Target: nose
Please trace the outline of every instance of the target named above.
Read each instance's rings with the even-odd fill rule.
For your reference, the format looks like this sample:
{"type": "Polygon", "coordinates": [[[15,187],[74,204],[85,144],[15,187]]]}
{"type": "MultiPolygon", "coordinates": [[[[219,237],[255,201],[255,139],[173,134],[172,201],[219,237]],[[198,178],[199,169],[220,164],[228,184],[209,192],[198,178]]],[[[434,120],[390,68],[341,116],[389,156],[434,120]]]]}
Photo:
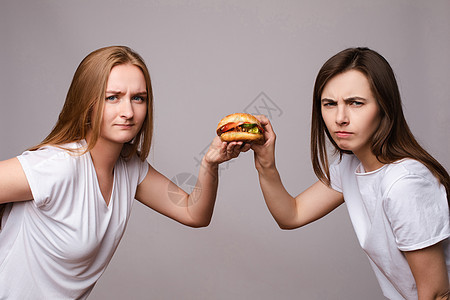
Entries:
{"type": "Polygon", "coordinates": [[[129,99],[123,100],[125,101],[121,101],[120,108],[120,116],[125,119],[132,119],[134,115],[134,112],[131,100],[129,99]]]}
{"type": "Polygon", "coordinates": [[[336,113],[336,124],[341,125],[348,125],[349,121],[349,119],[347,109],[345,105],[338,105],[338,107],[336,113]]]}

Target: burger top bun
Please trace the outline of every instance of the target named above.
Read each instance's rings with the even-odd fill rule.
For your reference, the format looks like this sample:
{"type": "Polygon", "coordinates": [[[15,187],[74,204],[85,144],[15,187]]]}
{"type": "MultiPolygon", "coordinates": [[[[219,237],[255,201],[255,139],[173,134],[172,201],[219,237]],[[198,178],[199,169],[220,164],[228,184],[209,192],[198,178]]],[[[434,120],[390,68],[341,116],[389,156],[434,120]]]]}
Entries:
{"type": "Polygon", "coordinates": [[[253,115],[245,113],[233,113],[235,114],[231,114],[223,118],[219,123],[217,127],[217,129],[218,129],[224,125],[229,123],[236,122],[246,122],[258,124],[260,127],[261,125],[257,118],[256,119],[253,115]]]}

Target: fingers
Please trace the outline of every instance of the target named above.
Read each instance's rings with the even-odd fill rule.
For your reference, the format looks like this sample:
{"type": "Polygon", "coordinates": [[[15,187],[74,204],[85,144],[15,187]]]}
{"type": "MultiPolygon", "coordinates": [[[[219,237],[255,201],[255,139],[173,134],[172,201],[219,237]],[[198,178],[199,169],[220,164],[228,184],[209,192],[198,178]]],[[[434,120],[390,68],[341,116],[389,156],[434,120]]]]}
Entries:
{"type": "Polygon", "coordinates": [[[242,146],[240,151],[242,152],[246,152],[250,150],[252,145],[248,143],[244,143],[242,146]]]}
{"type": "Polygon", "coordinates": [[[269,119],[264,115],[256,115],[255,117],[259,120],[264,130],[264,134],[266,141],[270,136],[274,135],[274,133],[273,128],[269,119]]]}
{"type": "Polygon", "coordinates": [[[244,147],[247,148],[244,144],[243,142],[231,142],[229,143],[228,143],[226,151],[227,151],[227,156],[231,158],[233,158],[237,157],[244,148],[244,147]]]}
{"type": "Polygon", "coordinates": [[[219,164],[237,157],[239,156],[241,152],[248,152],[251,148],[251,144],[242,142],[243,141],[227,142],[221,141],[218,137],[213,140],[208,151],[205,155],[206,160],[209,162],[219,164]]]}
{"type": "Polygon", "coordinates": [[[224,161],[234,158],[238,157],[241,152],[246,152],[250,150],[251,148],[251,144],[246,143],[242,142],[238,141],[240,142],[230,142],[228,143],[224,142],[222,143],[220,151],[224,157],[223,158],[224,161]]]}
{"type": "Polygon", "coordinates": [[[270,123],[269,119],[264,115],[255,115],[256,118],[260,121],[261,125],[265,125],[270,123]]]}

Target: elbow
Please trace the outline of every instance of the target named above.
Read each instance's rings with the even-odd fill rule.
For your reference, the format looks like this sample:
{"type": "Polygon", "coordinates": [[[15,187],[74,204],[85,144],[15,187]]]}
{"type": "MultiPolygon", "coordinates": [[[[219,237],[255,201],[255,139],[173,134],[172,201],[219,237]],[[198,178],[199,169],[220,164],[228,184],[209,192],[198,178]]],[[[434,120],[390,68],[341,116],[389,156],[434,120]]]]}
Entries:
{"type": "Polygon", "coordinates": [[[286,224],[282,224],[278,223],[279,228],[282,230],[290,230],[295,229],[291,227],[293,226],[289,226],[286,224]]]}
{"type": "Polygon", "coordinates": [[[204,228],[209,226],[211,222],[211,218],[207,218],[209,219],[199,220],[191,220],[187,222],[183,223],[183,224],[192,228],[204,228]]]}
{"type": "Polygon", "coordinates": [[[204,228],[209,226],[210,222],[206,222],[204,223],[199,223],[188,225],[192,228],[204,228]]]}
{"type": "Polygon", "coordinates": [[[291,230],[301,227],[301,226],[296,225],[287,223],[279,222],[277,220],[277,223],[280,229],[285,230],[291,230]]]}

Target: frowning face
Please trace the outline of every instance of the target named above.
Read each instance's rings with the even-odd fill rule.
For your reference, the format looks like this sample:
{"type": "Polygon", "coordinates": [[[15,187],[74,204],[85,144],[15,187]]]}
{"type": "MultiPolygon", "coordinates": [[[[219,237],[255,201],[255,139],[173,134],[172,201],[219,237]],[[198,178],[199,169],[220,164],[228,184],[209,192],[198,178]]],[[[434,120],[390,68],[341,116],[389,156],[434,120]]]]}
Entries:
{"type": "Polygon", "coordinates": [[[98,142],[106,142],[118,144],[123,144],[132,140],[138,133],[142,126],[147,114],[147,95],[145,78],[141,70],[136,66],[129,64],[124,64],[113,67],[110,73],[107,84],[103,115],[101,123],[100,135],[98,142]]]}
{"type": "Polygon", "coordinates": [[[349,70],[334,77],[325,85],[321,97],[321,113],[326,126],[333,139],[340,149],[344,150],[351,151],[358,156],[369,155],[373,155],[370,148],[370,143],[373,135],[379,126],[381,120],[379,106],[371,90],[367,77],[359,71],[355,70],[349,70]]]}

